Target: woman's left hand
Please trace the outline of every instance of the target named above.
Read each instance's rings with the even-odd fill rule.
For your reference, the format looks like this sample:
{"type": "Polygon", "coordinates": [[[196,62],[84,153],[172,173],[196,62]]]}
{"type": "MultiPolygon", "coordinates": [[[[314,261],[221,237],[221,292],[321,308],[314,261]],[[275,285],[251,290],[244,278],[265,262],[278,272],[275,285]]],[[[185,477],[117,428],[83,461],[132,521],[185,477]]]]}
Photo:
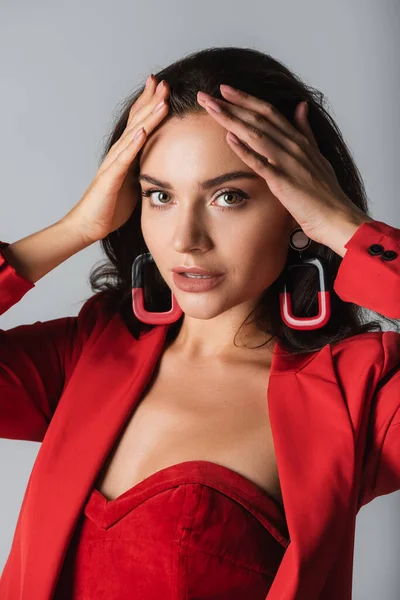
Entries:
{"type": "Polygon", "coordinates": [[[243,161],[265,180],[271,191],[292,215],[307,236],[319,243],[329,245],[329,238],[333,236],[334,226],[340,228],[340,224],[358,224],[373,220],[351,202],[338,183],[333,167],[321,153],[308,121],[305,102],[301,102],[296,106],[295,119],[298,130],[271,104],[239,90],[235,91],[230,86],[220,85],[221,93],[229,103],[198,91],[198,102],[224,127],[229,131],[226,138],[230,146],[243,161]],[[218,106],[221,112],[214,112],[210,106],[218,106]],[[233,140],[239,138],[237,146],[233,140]]]}

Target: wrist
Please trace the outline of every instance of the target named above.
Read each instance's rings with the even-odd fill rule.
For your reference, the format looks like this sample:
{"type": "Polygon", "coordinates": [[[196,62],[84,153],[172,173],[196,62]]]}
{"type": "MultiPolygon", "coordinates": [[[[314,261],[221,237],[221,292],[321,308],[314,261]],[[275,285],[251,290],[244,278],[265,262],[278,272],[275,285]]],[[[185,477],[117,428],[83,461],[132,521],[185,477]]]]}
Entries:
{"type": "Polygon", "coordinates": [[[346,245],[361,225],[367,222],[373,221],[373,219],[361,211],[355,211],[349,215],[333,220],[325,231],[323,236],[322,243],[332,249],[337,254],[342,257],[344,257],[347,251],[346,245]]]}
{"type": "Polygon", "coordinates": [[[68,235],[69,239],[76,240],[76,244],[79,246],[80,250],[85,248],[89,246],[99,240],[90,238],[86,232],[86,228],[81,224],[80,224],[72,218],[66,215],[55,224],[61,228],[67,235],[68,235]]]}

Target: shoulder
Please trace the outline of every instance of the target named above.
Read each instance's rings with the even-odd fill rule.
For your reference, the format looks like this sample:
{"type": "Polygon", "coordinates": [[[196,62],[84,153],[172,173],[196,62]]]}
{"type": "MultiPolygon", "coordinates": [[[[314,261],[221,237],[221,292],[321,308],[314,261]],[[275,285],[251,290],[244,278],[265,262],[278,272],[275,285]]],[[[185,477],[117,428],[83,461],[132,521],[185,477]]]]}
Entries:
{"type": "Polygon", "coordinates": [[[377,332],[368,332],[352,336],[335,344],[331,344],[331,354],[337,372],[350,377],[356,382],[359,375],[364,378],[369,375],[375,380],[384,376],[400,363],[400,333],[393,331],[379,331],[377,332]]]}
{"type": "Polygon", "coordinates": [[[116,313],[116,309],[113,307],[104,291],[101,291],[94,294],[85,300],[76,318],[77,333],[79,337],[79,341],[84,344],[90,338],[97,338],[106,327],[116,313]]]}
{"type": "Polygon", "coordinates": [[[393,331],[379,331],[375,332],[367,332],[351,336],[335,344],[331,345],[332,351],[332,355],[339,358],[344,355],[356,357],[361,356],[373,357],[374,355],[383,357],[384,353],[400,352],[400,333],[393,331]]]}

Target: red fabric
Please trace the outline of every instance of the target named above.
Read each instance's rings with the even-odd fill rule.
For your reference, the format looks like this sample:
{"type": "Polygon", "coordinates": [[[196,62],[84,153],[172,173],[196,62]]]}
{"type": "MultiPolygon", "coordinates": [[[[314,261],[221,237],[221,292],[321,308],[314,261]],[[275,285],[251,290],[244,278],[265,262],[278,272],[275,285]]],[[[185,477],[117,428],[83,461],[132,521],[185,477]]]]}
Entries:
{"type": "Polygon", "coordinates": [[[256,600],[264,600],[289,542],[283,511],[279,504],[251,481],[223,466],[205,461],[186,461],[163,469],[151,475],[114,500],[109,501],[96,489],[92,490],[72,539],[61,574],[54,600],[124,599],[138,598],[157,600],[161,598],[189,598],[242,600],[246,597],[256,600]]]}
{"type": "MultiPolygon", "coordinates": [[[[136,340],[129,331],[119,313],[112,313],[100,293],[89,298],[77,315],[0,330],[0,437],[42,442],[26,488],[10,552],[0,580],[0,600],[51,600],[76,526],[103,465],[152,376],[165,346],[168,325],[156,326],[136,340]]],[[[290,356],[276,343],[265,393],[290,540],[265,600],[351,600],[355,521],[360,508],[378,496],[400,490],[400,335],[392,331],[376,331],[349,337],[338,343],[328,344],[318,351],[290,356]]],[[[334,283],[334,291],[343,299],[400,319],[400,230],[379,221],[363,223],[349,240],[334,283]],[[394,260],[367,252],[371,244],[381,244],[394,260]]],[[[0,315],[35,286],[20,276],[10,264],[2,263],[0,250],[0,315]]],[[[243,539],[242,543],[251,547],[251,539],[243,539]]],[[[221,437],[225,433],[221,422],[221,437]]]]}

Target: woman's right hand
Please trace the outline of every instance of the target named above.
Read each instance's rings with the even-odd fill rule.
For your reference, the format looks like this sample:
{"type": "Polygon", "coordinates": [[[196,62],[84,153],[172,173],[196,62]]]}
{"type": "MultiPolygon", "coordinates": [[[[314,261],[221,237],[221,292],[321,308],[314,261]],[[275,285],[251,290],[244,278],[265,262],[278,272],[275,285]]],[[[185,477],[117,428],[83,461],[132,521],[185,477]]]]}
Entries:
{"type": "Polygon", "coordinates": [[[77,204],[61,220],[71,225],[79,231],[84,239],[90,243],[102,239],[122,225],[129,219],[137,204],[139,193],[139,186],[132,183],[127,175],[132,172],[131,167],[149,134],[162,120],[168,113],[169,108],[167,98],[169,91],[166,81],[157,91],[157,80],[152,75],[150,82],[136,101],[131,107],[127,124],[124,132],[111,148],[101,165],[88,189],[77,204]],[[145,134],[134,140],[134,135],[143,126],[145,134]],[[159,111],[154,113],[153,109],[164,99],[164,105],[159,111]]]}

